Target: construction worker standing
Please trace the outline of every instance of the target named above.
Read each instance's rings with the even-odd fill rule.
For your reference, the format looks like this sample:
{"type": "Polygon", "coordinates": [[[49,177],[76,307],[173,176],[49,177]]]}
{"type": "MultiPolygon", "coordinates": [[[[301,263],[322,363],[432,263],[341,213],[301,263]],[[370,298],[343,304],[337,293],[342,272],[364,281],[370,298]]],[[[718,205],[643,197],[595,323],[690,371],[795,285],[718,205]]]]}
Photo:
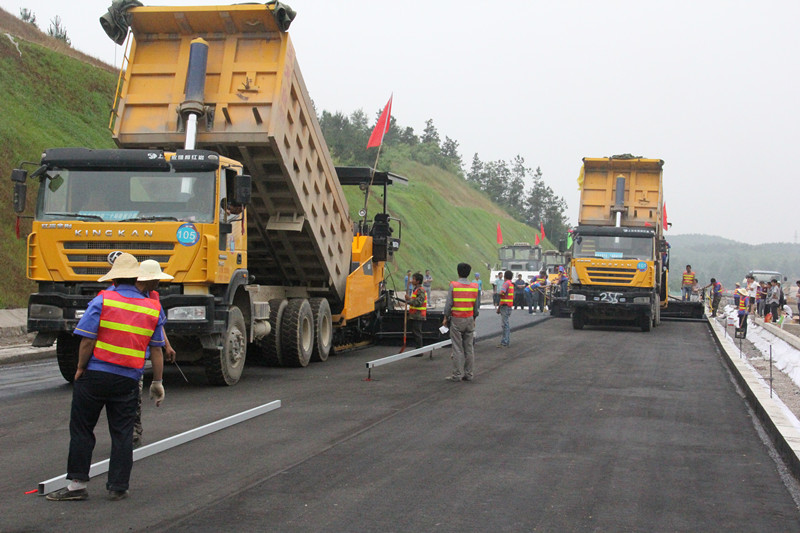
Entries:
{"type": "Polygon", "coordinates": [[[451,358],[453,362],[453,368],[452,375],[446,378],[449,382],[473,381],[475,320],[479,313],[480,304],[478,284],[467,280],[471,270],[470,264],[460,262],[457,266],[458,281],[450,282],[444,313],[443,325],[449,325],[449,329],[452,347],[451,358]]]}
{"type": "Polygon", "coordinates": [[[710,283],[703,288],[711,287],[711,299],[712,297],[711,306],[711,316],[715,318],[717,311],[719,305],[723,288],[721,283],[717,282],[715,278],[710,278],[710,283]]]}
{"type": "Polygon", "coordinates": [[[427,315],[427,294],[422,285],[423,281],[423,275],[418,272],[411,275],[411,293],[405,297],[408,305],[408,317],[411,327],[411,331],[414,336],[417,348],[422,348],[423,344],[422,327],[427,315]]]}
{"type": "Polygon", "coordinates": [[[153,371],[150,394],[158,407],[166,395],[162,384],[164,335],[163,326],[166,321],[159,302],[145,295],[134,285],[141,274],[139,262],[131,254],[123,253],[115,259],[109,272],[97,280],[101,282],[113,280],[115,285],[102,291],[90,302],[84,315],[75,327],[75,334],[81,335],[70,417],[70,441],[66,478],[71,482],[65,487],[46,496],[51,501],[84,500],[88,498],[87,484],[89,480],[91,459],[95,444],[94,430],[101,412],[105,408],[111,440],[111,449],[106,486],[109,500],[115,501],[127,498],[133,459],[133,436],[139,390],[138,382],[143,372],[148,347],[153,371]]]}
{"type": "Polygon", "coordinates": [[[692,269],[691,265],[686,265],[686,270],[687,271],[683,272],[681,289],[682,293],[682,301],[690,301],[692,293],[692,287],[694,284],[696,276],[692,269]]]}
{"type": "Polygon", "coordinates": [[[514,301],[514,293],[513,274],[511,270],[506,270],[504,274],[504,282],[500,291],[500,298],[498,307],[496,312],[501,315],[502,333],[502,338],[499,347],[508,347],[510,343],[510,317],[514,301]]]}
{"type": "Polygon", "coordinates": [[[739,328],[744,330],[746,336],[747,322],[747,318],[749,306],[749,297],[746,289],[741,288],[737,290],[739,297],[737,308],[737,312],[739,321],[739,328]]]}

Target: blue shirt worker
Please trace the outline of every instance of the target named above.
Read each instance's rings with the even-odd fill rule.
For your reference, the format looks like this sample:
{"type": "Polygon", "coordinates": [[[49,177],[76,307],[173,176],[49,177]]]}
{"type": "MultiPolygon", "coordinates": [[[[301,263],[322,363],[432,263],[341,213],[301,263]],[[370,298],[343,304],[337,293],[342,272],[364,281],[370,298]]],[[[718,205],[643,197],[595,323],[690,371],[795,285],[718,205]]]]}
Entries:
{"type": "Polygon", "coordinates": [[[471,265],[460,262],[457,266],[458,281],[450,282],[444,312],[443,325],[449,325],[449,330],[452,348],[453,372],[446,379],[451,382],[472,381],[474,376],[474,343],[475,321],[480,309],[479,292],[479,285],[475,282],[470,282],[468,278],[471,270],[471,265]]]}
{"type": "Polygon", "coordinates": [[[158,407],[165,395],[162,383],[164,334],[163,327],[166,320],[162,315],[160,301],[149,298],[135,287],[141,266],[133,255],[122,253],[115,259],[109,272],[98,281],[113,280],[115,286],[100,292],[89,304],[74,333],[83,337],[79,347],[77,370],[75,375],[70,418],[70,442],[66,478],[71,481],[67,486],[46,496],[49,501],[84,500],[88,498],[87,488],[92,454],[95,443],[94,429],[101,411],[105,407],[112,444],[106,485],[109,500],[116,501],[127,497],[133,461],[133,433],[139,389],[138,382],[143,373],[148,346],[153,372],[150,394],[158,407]]]}

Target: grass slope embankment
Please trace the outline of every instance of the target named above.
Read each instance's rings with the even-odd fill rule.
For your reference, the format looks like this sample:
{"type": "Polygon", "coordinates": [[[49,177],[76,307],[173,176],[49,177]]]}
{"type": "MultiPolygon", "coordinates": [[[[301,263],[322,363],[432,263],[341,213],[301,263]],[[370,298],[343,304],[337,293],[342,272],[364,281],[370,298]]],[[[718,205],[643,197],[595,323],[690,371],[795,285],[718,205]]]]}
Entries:
{"type": "MultiPolygon", "coordinates": [[[[21,225],[22,240],[15,237],[15,215],[12,204],[11,170],[24,161],[39,163],[43,149],[55,147],[85,146],[95,148],[109,148],[114,146],[107,128],[117,76],[109,71],[15,37],[0,34],[0,157],[0,256],[4,259],[5,275],[0,277],[0,308],[26,307],[28,295],[35,290],[35,284],[26,279],[26,253],[24,236],[30,231],[30,219],[23,219],[21,225]]],[[[29,180],[27,215],[31,215],[37,189],[36,184],[29,180]]],[[[28,166],[29,172],[36,167],[28,166]]]]}
{"type": "MultiPolygon", "coordinates": [[[[0,277],[0,308],[26,307],[28,295],[37,287],[25,277],[26,253],[24,236],[30,232],[30,219],[24,219],[21,228],[22,240],[14,236],[15,215],[12,208],[12,187],[8,178],[12,170],[22,161],[38,162],[44,148],[80,146],[96,148],[110,148],[114,145],[107,127],[117,76],[102,66],[92,66],[83,61],[15,37],[14,41],[0,33],[0,143],[0,176],[6,180],[0,190],[0,248],[0,254],[6,266],[6,276],[0,277]]],[[[434,288],[445,288],[449,280],[456,278],[456,263],[468,261],[488,284],[489,268],[497,262],[496,227],[501,224],[504,242],[534,241],[538,231],[514,220],[503,210],[456,175],[438,168],[403,159],[387,148],[385,161],[391,161],[391,171],[409,179],[409,186],[391,186],[388,195],[388,208],[392,216],[402,221],[401,248],[388,268],[388,287],[401,290],[406,269],[419,272],[429,268],[434,274],[434,288]]],[[[356,221],[359,208],[363,206],[363,193],[349,186],[346,193],[352,216],[356,221]]],[[[369,210],[370,218],[381,209],[380,188],[375,188],[369,210]]],[[[29,181],[27,215],[32,214],[37,184],[29,181]]],[[[0,10],[0,30],[9,31],[8,14],[0,10]]]]}

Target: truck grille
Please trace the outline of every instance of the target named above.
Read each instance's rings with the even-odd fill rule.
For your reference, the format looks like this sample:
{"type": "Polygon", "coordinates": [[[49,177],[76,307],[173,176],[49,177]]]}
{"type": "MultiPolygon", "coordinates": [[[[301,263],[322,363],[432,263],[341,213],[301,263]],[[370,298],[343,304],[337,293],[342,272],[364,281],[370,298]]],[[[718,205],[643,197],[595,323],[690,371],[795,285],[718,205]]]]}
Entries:
{"type": "Polygon", "coordinates": [[[175,243],[155,242],[136,242],[122,241],[118,242],[102,241],[74,241],[64,243],[68,264],[76,275],[102,276],[108,272],[109,266],[107,260],[108,254],[116,250],[130,252],[140,261],[151,259],[160,263],[164,267],[170,260],[175,243]],[[98,266],[88,265],[85,263],[96,263],[98,266]],[[151,253],[153,252],[168,252],[166,253],[151,253]],[[83,251],[86,253],[74,253],[83,251]]]}
{"type": "Polygon", "coordinates": [[[592,284],[601,284],[606,283],[620,285],[630,285],[633,281],[637,271],[637,268],[592,267],[587,267],[586,272],[592,284]]]}

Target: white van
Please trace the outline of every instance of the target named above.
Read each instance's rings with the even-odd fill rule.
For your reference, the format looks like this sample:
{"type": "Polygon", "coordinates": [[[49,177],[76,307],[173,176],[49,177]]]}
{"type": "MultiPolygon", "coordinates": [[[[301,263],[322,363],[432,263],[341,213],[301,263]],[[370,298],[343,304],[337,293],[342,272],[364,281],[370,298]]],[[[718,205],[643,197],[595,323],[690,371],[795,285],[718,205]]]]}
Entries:
{"type": "Polygon", "coordinates": [[[764,282],[769,282],[773,279],[783,282],[787,281],[787,278],[777,271],[755,270],[748,271],[748,275],[752,275],[757,282],[766,281],[764,282]]]}

